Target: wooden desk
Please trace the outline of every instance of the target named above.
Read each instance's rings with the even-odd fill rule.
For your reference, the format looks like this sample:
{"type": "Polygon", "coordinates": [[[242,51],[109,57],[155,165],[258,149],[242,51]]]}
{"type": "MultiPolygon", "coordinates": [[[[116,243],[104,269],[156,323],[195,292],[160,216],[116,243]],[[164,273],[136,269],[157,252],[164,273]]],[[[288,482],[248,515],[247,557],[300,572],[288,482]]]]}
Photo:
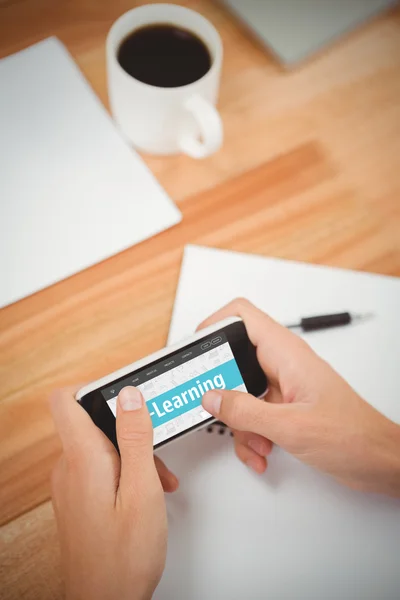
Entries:
{"type": "MultiPolygon", "coordinates": [[[[0,522],[0,598],[48,600],[61,597],[57,542],[50,503],[48,476],[60,450],[47,407],[47,396],[54,387],[94,378],[157,349],[165,343],[184,244],[189,242],[400,276],[400,9],[387,13],[293,72],[285,73],[221,6],[210,0],[186,2],[215,23],[224,40],[225,56],[220,106],[225,125],[225,143],[222,152],[200,163],[181,156],[170,158],[147,158],[147,163],[183,211],[183,222],[177,227],[42,292],[0,311],[0,522]]],[[[127,0],[101,1],[1,0],[0,5],[0,56],[7,55],[47,36],[56,34],[67,46],[103,102],[107,104],[104,58],[104,38],[113,20],[136,3],[127,0]]]]}

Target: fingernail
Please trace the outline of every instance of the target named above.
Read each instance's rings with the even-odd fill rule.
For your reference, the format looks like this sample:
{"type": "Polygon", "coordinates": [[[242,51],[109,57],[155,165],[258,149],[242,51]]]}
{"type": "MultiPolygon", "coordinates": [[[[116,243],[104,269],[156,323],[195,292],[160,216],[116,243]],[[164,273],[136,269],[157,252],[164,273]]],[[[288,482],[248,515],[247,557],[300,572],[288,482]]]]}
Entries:
{"type": "Polygon", "coordinates": [[[214,391],[210,391],[204,395],[202,400],[202,404],[206,411],[214,415],[219,414],[222,400],[222,396],[218,392],[214,391]]]}
{"type": "Polygon", "coordinates": [[[258,460],[255,458],[249,458],[246,462],[246,464],[247,466],[258,474],[260,474],[263,472],[263,468],[261,468],[261,467],[258,460]]]}
{"type": "Polygon", "coordinates": [[[141,408],[143,404],[143,398],[141,392],[137,389],[131,386],[122,389],[118,396],[118,400],[122,409],[125,411],[129,411],[136,410],[141,408]]]}
{"type": "Polygon", "coordinates": [[[268,446],[264,441],[256,439],[252,439],[248,441],[248,447],[254,451],[261,456],[267,456],[267,455],[269,451],[269,447],[268,446]]]}

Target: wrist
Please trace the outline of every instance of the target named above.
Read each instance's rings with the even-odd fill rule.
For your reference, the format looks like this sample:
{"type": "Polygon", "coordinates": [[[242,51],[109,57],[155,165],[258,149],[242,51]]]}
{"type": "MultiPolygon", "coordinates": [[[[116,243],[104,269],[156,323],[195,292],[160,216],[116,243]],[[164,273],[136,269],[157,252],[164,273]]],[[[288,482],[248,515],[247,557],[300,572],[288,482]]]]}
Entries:
{"type": "Polygon", "coordinates": [[[377,441],[375,454],[376,474],[375,491],[389,495],[400,497],[400,426],[386,418],[382,416],[382,421],[377,441]]]}
{"type": "Polygon", "coordinates": [[[394,423],[389,421],[390,428],[389,426],[390,431],[388,431],[389,439],[388,458],[389,456],[389,468],[391,468],[392,477],[391,486],[392,494],[400,497],[400,425],[394,423]]]}

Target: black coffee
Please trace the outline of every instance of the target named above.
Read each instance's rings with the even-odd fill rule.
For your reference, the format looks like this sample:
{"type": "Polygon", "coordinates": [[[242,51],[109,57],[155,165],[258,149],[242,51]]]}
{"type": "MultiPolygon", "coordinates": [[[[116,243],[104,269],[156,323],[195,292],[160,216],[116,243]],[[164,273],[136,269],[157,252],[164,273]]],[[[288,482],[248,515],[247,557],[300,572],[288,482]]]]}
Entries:
{"type": "Polygon", "coordinates": [[[211,66],[211,56],[205,44],[195,34],[182,28],[167,24],[157,24],[143,27],[133,32],[122,41],[118,51],[118,60],[122,68],[129,74],[136,79],[147,84],[160,87],[177,87],[186,85],[198,80],[208,72],[211,66]]]}

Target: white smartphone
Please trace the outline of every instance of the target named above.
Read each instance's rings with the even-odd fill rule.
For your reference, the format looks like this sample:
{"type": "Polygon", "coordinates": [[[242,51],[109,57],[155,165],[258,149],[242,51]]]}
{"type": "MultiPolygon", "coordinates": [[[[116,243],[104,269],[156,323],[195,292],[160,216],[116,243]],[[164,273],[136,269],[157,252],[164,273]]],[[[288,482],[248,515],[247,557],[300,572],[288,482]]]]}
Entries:
{"type": "Polygon", "coordinates": [[[109,438],[118,449],[115,422],[117,397],[122,388],[129,386],[136,386],[142,393],[151,416],[153,427],[153,445],[156,449],[201,427],[207,426],[215,420],[201,405],[201,400],[204,393],[211,389],[226,389],[246,391],[257,397],[265,395],[268,385],[267,379],[257,360],[256,350],[249,338],[243,321],[237,317],[232,317],[200,331],[182,342],[163,349],[83,387],[77,394],[76,398],[91,417],[94,422],[109,438]]]}

